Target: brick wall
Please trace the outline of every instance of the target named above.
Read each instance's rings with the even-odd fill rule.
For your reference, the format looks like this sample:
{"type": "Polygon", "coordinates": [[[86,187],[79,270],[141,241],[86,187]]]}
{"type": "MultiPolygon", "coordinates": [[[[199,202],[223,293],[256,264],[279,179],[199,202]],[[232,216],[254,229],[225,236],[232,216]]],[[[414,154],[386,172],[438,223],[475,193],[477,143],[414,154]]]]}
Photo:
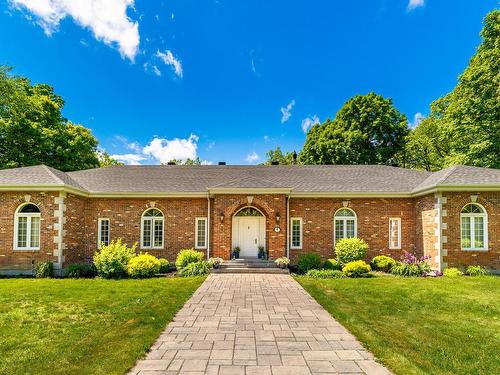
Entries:
{"type": "Polygon", "coordinates": [[[447,202],[443,204],[443,208],[446,212],[446,216],[443,217],[443,222],[447,227],[442,231],[447,240],[443,245],[443,262],[450,267],[459,267],[464,268],[469,265],[479,265],[486,266],[498,271],[500,270],[500,192],[479,192],[475,193],[442,193],[447,202]],[[477,251],[461,250],[460,231],[460,212],[465,205],[472,202],[472,197],[477,197],[477,202],[485,208],[488,216],[488,251],[477,251]]]}
{"type": "Polygon", "coordinates": [[[440,239],[439,232],[439,213],[436,204],[439,204],[436,196],[432,195],[415,198],[415,243],[418,254],[421,255],[429,256],[429,262],[433,268],[439,268],[439,248],[438,248],[440,239]]]}
{"type": "Polygon", "coordinates": [[[5,193],[0,193],[0,271],[11,271],[15,273],[19,271],[32,269],[32,262],[50,261],[57,262],[57,244],[53,241],[58,232],[53,226],[59,221],[53,214],[59,207],[55,199],[59,197],[59,193],[45,193],[29,192],[17,193],[7,192],[5,193]],[[22,204],[28,201],[39,207],[41,217],[40,222],[41,226],[40,247],[38,251],[13,250],[14,246],[14,218],[16,209],[22,204]]]}
{"type": "Polygon", "coordinates": [[[414,207],[412,199],[352,199],[348,200],[323,198],[309,198],[305,199],[293,198],[290,202],[290,217],[301,217],[303,221],[303,246],[301,250],[290,249],[290,257],[295,262],[300,254],[313,251],[319,252],[324,259],[334,257],[334,237],[333,233],[334,227],[334,215],[336,211],[344,207],[344,202],[348,204],[348,208],[352,209],[357,214],[357,235],[368,243],[369,247],[368,259],[378,255],[390,255],[399,260],[403,250],[411,250],[415,248],[415,234],[413,230],[415,223],[414,207]],[[397,218],[401,218],[401,249],[389,249],[389,218],[397,218]]]}

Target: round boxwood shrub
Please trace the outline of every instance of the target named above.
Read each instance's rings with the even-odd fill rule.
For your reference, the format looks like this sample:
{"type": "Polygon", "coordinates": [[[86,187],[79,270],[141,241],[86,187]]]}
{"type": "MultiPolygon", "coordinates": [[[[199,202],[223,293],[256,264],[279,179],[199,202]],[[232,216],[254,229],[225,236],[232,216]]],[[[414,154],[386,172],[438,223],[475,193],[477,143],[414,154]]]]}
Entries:
{"type": "Polygon", "coordinates": [[[97,274],[97,270],[94,264],[92,263],[79,263],[75,264],[72,264],[68,266],[66,273],[66,277],[71,278],[93,278],[98,275],[97,274]]]}
{"type": "Polygon", "coordinates": [[[318,270],[314,269],[307,271],[306,276],[309,277],[317,279],[339,278],[344,278],[346,277],[344,273],[343,272],[339,270],[325,269],[318,270]]]}
{"type": "Polygon", "coordinates": [[[396,262],[393,258],[389,257],[390,256],[380,255],[382,256],[377,256],[372,259],[371,264],[372,269],[384,272],[389,272],[392,267],[396,262]]]}
{"type": "Polygon", "coordinates": [[[159,258],[160,266],[159,273],[168,273],[170,270],[170,263],[167,259],[163,258],[159,258]]]}
{"type": "Polygon", "coordinates": [[[177,256],[175,264],[178,271],[179,271],[191,263],[200,262],[204,260],[204,253],[202,252],[196,251],[195,249],[191,248],[189,249],[184,249],[179,252],[177,256]]]}
{"type": "Polygon", "coordinates": [[[451,268],[446,268],[443,273],[443,276],[450,277],[458,277],[463,276],[463,272],[458,269],[459,268],[449,267],[451,268]]]}
{"type": "Polygon", "coordinates": [[[309,252],[299,256],[297,266],[297,268],[299,272],[304,274],[308,271],[312,269],[320,269],[321,267],[321,262],[322,264],[321,256],[317,253],[313,252],[309,252]]]}
{"type": "Polygon", "coordinates": [[[365,262],[361,260],[357,260],[357,261],[350,262],[344,265],[342,269],[343,272],[346,276],[351,277],[362,277],[369,273],[371,269],[370,265],[365,262]]]}
{"type": "Polygon", "coordinates": [[[323,268],[331,270],[341,270],[342,267],[339,261],[335,258],[330,258],[332,259],[327,259],[323,265],[323,268]]]}
{"type": "Polygon", "coordinates": [[[93,258],[94,263],[100,276],[107,279],[114,278],[121,278],[126,276],[127,266],[131,259],[136,256],[135,252],[136,244],[133,245],[132,248],[127,247],[127,244],[122,241],[122,239],[110,241],[109,245],[102,245],[100,250],[96,252],[93,258]]]}
{"type": "Polygon", "coordinates": [[[198,262],[194,262],[188,263],[185,267],[181,268],[178,274],[183,277],[196,276],[200,276],[208,274],[210,272],[211,266],[209,262],[205,261],[196,261],[198,262]]]}
{"type": "Polygon", "coordinates": [[[161,264],[159,259],[154,256],[147,253],[140,253],[139,255],[132,258],[129,262],[127,266],[127,273],[130,277],[135,278],[147,278],[152,277],[159,272],[161,264]]]}
{"type": "Polygon", "coordinates": [[[466,274],[470,276],[484,276],[489,275],[489,271],[484,267],[479,265],[474,266],[472,265],[470,266],[468,266],[466,270],[466,274]]]}
{"type": "Polygon", "coordinates": [[[335,248],[335,252],[339,261],[342,265],[355,261],[364,259],[367,253],[368,249],[368,244],[364,240],[357,238],[343,238],[337,242],[335,248]]]}

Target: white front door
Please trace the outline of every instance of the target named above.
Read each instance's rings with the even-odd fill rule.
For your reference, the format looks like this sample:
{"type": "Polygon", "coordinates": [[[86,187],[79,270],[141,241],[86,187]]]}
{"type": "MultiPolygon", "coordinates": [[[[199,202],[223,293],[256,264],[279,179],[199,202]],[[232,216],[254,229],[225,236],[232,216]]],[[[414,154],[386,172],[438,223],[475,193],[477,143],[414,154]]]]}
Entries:
{"type": "Polygon", "coordinates": [[[239,223],[238,234],[239,238],[238,242],[240,247],[240,257],[258,257],[259,235],[259,218],[253,217],[239,217],[239,223]]]}

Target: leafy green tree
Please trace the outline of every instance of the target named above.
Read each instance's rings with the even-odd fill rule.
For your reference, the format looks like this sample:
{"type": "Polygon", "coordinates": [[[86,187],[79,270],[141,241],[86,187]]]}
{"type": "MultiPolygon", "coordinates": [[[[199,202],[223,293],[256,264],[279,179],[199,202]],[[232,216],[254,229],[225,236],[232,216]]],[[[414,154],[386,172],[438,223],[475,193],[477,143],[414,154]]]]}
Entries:
{"type": "Polygon", "coordinates": [[[345,103],[333,120],[328,119],[322,124],[315,124],[308,133],[303,149],[300,154],[299,160],[305,164],[385,164],[394,160],[394,156],[403,149],[406,137],[409,131],[406,117],[395,108],[391,99],[387,99],[372,92],[366,95],[356,95],[345,103]]]}
{"type": "Polygon", "coordinates": [[[124,163],[117,160],[111,157],[107,152],[103,151],[97,151],[98,158],[99,162],[99,167],[118,166],[124,165],[124,163]]]}
{"type": "MultiPolygon", "coordinates": [[[[201,165],[202,163],[201,159],[199,157],[193,158],[195,159],[187,158],[186,160],[178,159],[173,159],[168,163],[173,163],[177,165],[201,165]]],[[[165,163],[161,163],[161,165],[165,165],[165,163]]]]}
{"type": "Polygon", "coordinates": [[[266,156],[266,161],[263,165],[270,165],[274,162],[276,162],[281,165],[291,165],[293,162],[294,156],[294,152],[289,152],[283,153],[280,147],[279,146],[272,150],[267,151],[266,156]]]}
{"type": "Polygon", "coordinates": [[[450,141],[450,153],[444,157],[444,164],[449,166],[457,163],[486,167],[500,168],[500,10],[494,10],[486,16],[481,34],[482,42],[478,48],[476,53],[471,59],[468,66],[459,78],[458,83],[454,90],[434,103],[434,116],[438,119],[441,130],[446,134],[450,141]]]}
{"type": "Polygon", "coordinates": [[[9,168],[45,164],[64,171],[70,171],[98,167],[99,163],[98,156],[96,152],[98,142],[88,129],[69,121],[63,117],[61,111],[64,105],[63,99],[55,93],[52,87],[46,84],[40,84],[32,85],[27,78],[12,75],[9,68],[0,66],[0,168],[9,168]]]}

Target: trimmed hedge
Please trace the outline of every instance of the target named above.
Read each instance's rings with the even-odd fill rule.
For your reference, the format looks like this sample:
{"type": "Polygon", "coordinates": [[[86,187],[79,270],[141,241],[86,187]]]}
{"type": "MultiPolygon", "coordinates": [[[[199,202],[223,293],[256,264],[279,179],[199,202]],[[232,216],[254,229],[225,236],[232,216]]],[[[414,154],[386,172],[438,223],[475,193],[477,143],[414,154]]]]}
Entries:
{"type": "Polygon", "coordinates": [[[314,269],[310,270],[306,273],[307,278],[308,277],[319,279],[340,278],[345,278],[346,276],[343,272],[339,270],[325,269],[318,270],[314,269]]]}
{"type": "Polygon", "coordinates": [[[298,271],[303,274],[312,269],[320,269],[321,267],[321,262],[322,264],[321,256],[317,253],[313,252],[309,252],[299,256],[297,266],[298,271]]]}
{"type": "Polygon", "coordinates": [[[337,256],[338,261],[343,265],[355,261],[364,259],[368,251],[368,244],[364,240],[357,238],[343,238],[337,242],[335,248],[335,252],[337,256]]]}
{"type": "Polygon", "coordinates": [[[358,277],[362,277],[369,273],[371,269],[370,265],[365,262],[361,260],[357,260],[357,261],[350,262],[343,266],[342,270],[343,272],[346,276],[355,278],[358,277]]]}

